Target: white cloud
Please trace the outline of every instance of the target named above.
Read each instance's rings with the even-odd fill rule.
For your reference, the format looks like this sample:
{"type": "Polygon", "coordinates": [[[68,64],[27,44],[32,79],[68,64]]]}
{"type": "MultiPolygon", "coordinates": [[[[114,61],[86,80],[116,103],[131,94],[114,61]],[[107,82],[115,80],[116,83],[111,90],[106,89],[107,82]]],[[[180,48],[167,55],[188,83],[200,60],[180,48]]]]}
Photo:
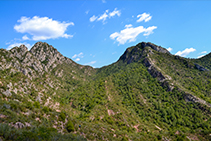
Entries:
{"type": "Polygon", "coordinates": [[[73,59],[77,57],[82,58],[83,58],[83,53],[81,52],[78,54],[76,54],[72,56],[73,59]]]}
{"type": "Polygon", "coordinates": [[[201,55],[196,58],[200,58],[206,55],[201,55]]]}
{"type": "Polygon", "coordinates": [[[91,18],[90,16],[90,20],[89,18],[90,22],[91,22],[95,21],[97,18],[94,14],[91,18]]]}
{"type": "Polygon", "coordinates": [[[128,41],[130,42],[135,41],[137,36],[141,33],[145,33],[142,35],[147,36],[153,33],[153,30],[157,28],[156,26],[152,26],[147,28],[145,28],[142,26],[140,26],[133,28],[131,24],[128,25],[125,25],[125,29],[121,30],[120,32],[116,32],[110,35],[110,38],[117,41],[118,42],[120,43],[118,44],[124,44],[128,41]]]}
{"type": "Polygon", "coordinates": [[[27,33],[31,35],[33,40],[42,40],[53,39],[61,37],[65,38],[69,38],[73,37],[73,35],[69,35],[64,32],[67,30],[67,27],[74,24],[73,22],[65,23],[67,22],[62,22],[51,19],[47,17],[42,17],[34,16],[33,18],[27,17],[21,17],[20,21],[19,19],[18,21],[19,25],[15,25],[14,28],[17,32],[23,33],[27,33]]]}
{"type": "Polygon", "coordinates": [[[202,52],[198,54],[206,54],[208,52],[206,51],[202,51],[202,52]]]}
{"type": "Polygon", "coordinates": [[[207,51],[203,51],[198,54],[204,54],[199,56],[196,58],[200,58],[206,55],[207,51]]]}
{"type": "Polygon", "coordinates": [[[121,15],[121,11],[119,9],[118,11],[116,7],[112,12],[109,12],[109,10],[107,10],[102,14],[99,16],[95,16],[94,14],[91,18],[90,16],[90,20],[89,18],[90,22],[92,22],[96,20],[98,21],[102,21],[105,25],[106,22],[105,22],[107,19],[108,18],[114,17],[115,15],[120,16],[121,15]]]}
{"type": "Polygon", "coordinates": [[[8,46],[7,49],[8,50],[12,49],[14,47],[18,47],[23,44],[29,49],[27,50],[30,50],[32,46],[32,45],[29,44],[24,42],[25,43],[14,43],[8,46]]]}
{"type": "Polygon", "coordinates": [[[97,19],[98,21],[102,20],[103,22],[104,23],[108,16],[107,12],[108,14],[108,10],[107,10],[97,19]]]}
{"type": "Polygon", "coordinates": [[[132,24],[127,24],[129,25],[125,25],[125,29],[126,28],[132,27],[132,24]]]}
{"type": "Polygon", "coordinates": [[[81,60],[79,59],[81,58],[76,58],[75,60],[76,62],[81,60]]]}
{"type": "Polygon", "coordinates": [[[115,8],[114,11],[110,12],[109,15],[111,17],[116,16],[114,15],[120,16],[121,14],[120,10],[117,10],[117,8],[115,8]]]}
{"type": "Polygon", "coordinates": [[[137,18],[140,18],[136,21],[139,22],[143,22],[141,21],[149,22],[147,21],[151,20],[152,16],[149,15],[151,14],[144,13],[142,14],[137,15],[137,18]]]}
{"type": "Polygon", "coordinates": [[[169,47],[168,49],[167,47],[167,49],[170,53],[173,49],[169,47]]]}
{"type": "Polygon", "coordinates": [[[196,51],[196,49],[192,48],[186,48],[186,49],[182,51],[178,51],[175,55],[178,55],[184,57],[188,55],[190,53],[196,51]]]}
{"type": "Polygon", "coordinates": [[[157,28],[156,26],[152,26],[144,29],[146,30],[143,32],[146,32],[142,35],[147,36],[148,36],[153,33],[153,30],[157,28]]]}
{"type": "Polygon", "coordinates": [[[22,38],[22,40],[29,40],[29,39],[27,35],[24,35],[22,38]]]}
{"type": "Polygon", "coordinates": [[[96,61],[92,61],[90,62],[83,65],[92,65],[96,63],[96,61]]]}

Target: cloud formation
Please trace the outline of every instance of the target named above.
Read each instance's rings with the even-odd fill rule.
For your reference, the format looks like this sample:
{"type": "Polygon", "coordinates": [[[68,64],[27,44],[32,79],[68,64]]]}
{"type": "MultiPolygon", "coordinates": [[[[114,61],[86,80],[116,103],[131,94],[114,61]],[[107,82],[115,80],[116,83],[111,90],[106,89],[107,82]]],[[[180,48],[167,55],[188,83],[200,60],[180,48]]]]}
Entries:
{"type": "Polygon", "coordinates": [[[77,58],[75,60],[76,62],[81,60],[79,59],[84,57],[82,52],[78,53],[80,54],[76,54],[72,56],[72,59],[77,58]]]}
{"type": "Polygon", "coordinates": [[[91,18],[90,16],[90,20],[89,18],[90,22],[91,22],[95,21],[97,18],[94,14],[91,18]]]}
{"type": "Polygon", "coordinates": [[[96,63],[96,61],[91,61],[91,62],[84,64],[87,65],[92,65],[96,63]]]}
{"type": "Polygon", "coordinates": [[[142,14],[137,15],[137,18],[140,18],[136,21],[139,22],[143,22],[141,21],[149,22],[147,21],[151,20],[152,16],[149,15],[151,14],[144,13],[142,14]]]}
{"type": "Polygon", "coordinates": [[[182,51],[178,51],[175,55],[181,56],[184,57],[188,55],[190,53],[196,51],[196,49],[192,48],[186,48],[186,49],[182,51]]]}
{"type": "MultiPolygon", "coordinates": [[[[27,33],[31,35],[32,36],[32,40],[43,40],[59,38],[60,37],[65,38],[69,38],[73,37],[73,35],[69,35],[64,32],[66,31],[68,26],[72,25],[73,27],[74,23],[72,22],[67,22],[69,23],[57,21],[47,17],[42,17],[34,16],[33,18],[27,17],[21,17],[20,21],[19,19],[18,22],[20,24],[16,24],[14,27],[14,29],[18,32],[23,33],[27,33]]],[[[22,38],[27,40],[26,36],[22,38]]]]}
{"type": "Polygon", "coordinates": [[[29,39],[27,35],[24,35],[22,38],[22,40],[29,40],[29,39]]]}
{"type": "Polygon", "coordinates": [[[198,54],[204,54],[199,56],[196,58],[200,58],[206,55],[207,51],[203,51],[198,54]]]}
{"type": "Polygon", "coordinates": [[[173,49],[169,47],[168,49],[167,47],[167,49],[170,53],[173,49]]]}
{"type": "Polygon", "coordinates": [[[109,10],[107,10],[102,14],[98,16],[92,15],[94,16],[90,17],[89,21],[90,19],[90,22],[98,21],[102,21],[105,25],[106,22],[104,22],[108,19],[106,18],[111,18],[117,15],[119,17],[121,15],[121,11],[119,9],[118,11],[116,7],[112,12],[109,12],[109,10]]]}
{"type": "Polygon", "coordinates": [[[18,47],[23,44],[29,49],[27,50],[30,50],[32,46],[32,45],[29,44],[25,42],[23,43],[14,43],[8,46],[7,49],[8,50],[12,49],[14,47],[18,47]]]}
{"type": "Polygon", "coordinates": [[[208,52],[206,51],[202,51],[202,52],[198,54],[206,54],[208,52]]]}
{"type": "Polygon", "coordinates": [[[136,41],[136,37],[141,33],[145,33],[142,35],[147,36],[148,36],[153,33],[153,30],[157,28],[156,26],[152,26],[147,28],[142,27],[144,26],[132,27],[132,24],[128,24],[130,25],[125,25],[125,29],[124,29],[119,32],[112,33],[110,36],[110,38],[117,41],[118,42],[120,43],[118,44],[125,44],[127,41],[130,42],[136,41]]]}

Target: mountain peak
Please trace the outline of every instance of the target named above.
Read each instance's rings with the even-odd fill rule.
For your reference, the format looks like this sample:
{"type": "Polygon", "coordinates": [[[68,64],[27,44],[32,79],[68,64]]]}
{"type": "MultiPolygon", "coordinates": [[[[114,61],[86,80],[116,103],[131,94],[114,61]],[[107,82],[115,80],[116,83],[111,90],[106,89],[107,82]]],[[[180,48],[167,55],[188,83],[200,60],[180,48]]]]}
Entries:
{"type": "Polygon", "coordinates": [[[27,52],[28,52],[28,48],[23,44],[18,47],[15,47],[10,50],[11,53],[15,55],[13,56],[15,56],[20,59],[22,59],[23,55],[27,52]]]}
{"type": "Polygon", "coordinates": [[[145,43],[147,42],[142,42],[138,44],[135,46],[140,46],[141,44],[141,48],[144,49],[146,47],[150,47],[155,50],[159,52],[164,53],[170,54],[170,52],[166,49],[160,46],[158,46],[150,42],[145,43]]]}
{"type": "Polygon", "coordinates": [[[53,55],[53,56],[57,54],[60,54],[61,55],[54,47],[45,42],[37,42],[32,48],[30,51],[35,57],[41,61],[45,61],[48,57],[53,55]]]}
{"type": "MultiPolygon", "coordinates": [[[[160,46],[158,46],[152,43],[148,42],[142,42],[140,43],[135,46],[133,46],[129,48],[128,47],[122,56],[121,56],[119,60],[123,60],[123,62],[127,62],[127,64],[129,64],[135,61],[135,62],[141,59],[144,55],[145,54],[146,56],[146,48],[149,47],[154,50],[158,52],[170,54],[170,52],[166,49],[160,46]]],[[[152,53],[152,50],[150,50],[150,53],[152,53]]]]}

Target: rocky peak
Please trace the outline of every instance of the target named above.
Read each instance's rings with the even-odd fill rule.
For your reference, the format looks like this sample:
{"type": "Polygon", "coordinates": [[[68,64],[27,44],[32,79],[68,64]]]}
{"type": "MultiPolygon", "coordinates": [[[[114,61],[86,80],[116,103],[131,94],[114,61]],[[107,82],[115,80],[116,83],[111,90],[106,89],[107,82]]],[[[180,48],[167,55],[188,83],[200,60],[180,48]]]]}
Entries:
{"type": "Polygon", "coordinates": [[[146,49],[148,47],[150,47],[149,53],[153,54],[153,50],[154,50],[158,52],[170,54],[170,52],[166,49],[149,42],[145,43],[147,42],[142,42],[140,43],[135,46],[133,46],[129,48],[128,47],[122,56],[121,56],[119,60],[123,60],[123,62],[127,62],[127,64],[129,64],[135,61],[136,62],[146,55],[148,56],[149,55],[146,49]]]}
{"type": "Polygon", "coordinates": [[[32,48],[30,51],[33,55],[35,57],[42,63],[42,67],[43,66],[45,71],[49,71],[47,70],[51,67],[52,68],[54,68],[58,65],[56,64],[61,64],[65,62],[67,63],[71,63],[73,62],[69,59],[65,57],[60,53],[51,45],[48,44],[44,42],[37,42],[32,48]]]}
{"type": "Polygon", "coordinates": [[[147,42],[142,42],[140,43],[136,46],[140,46],[141,44],[141,48],[144,49],[146,47],[150,47],[155,50],[162,53],[166,53],[170,54],[170,52],[166,49],[160,46],[158,46],[152,43],[149,42],[145,43],[147,42]]]}
{"type": "Polygon", "coordinates": [[[23,44],[18,47],[15,47],[10,50],[11,53],[18,58],[22,60],[24,55],[26,54],[27,51],[28,53],[28,48],[24,45],[23,44]]]}
{"type": "Polygon", "coordinates": [[[58,49],[56,49],[52,46],[44,42],[37,42],[32,48],[30,51],[36,58],[42,62],[43,61],[44,61],[50,57],[55,57],[59,55],[62,56],[57,50],[58,49]]]}

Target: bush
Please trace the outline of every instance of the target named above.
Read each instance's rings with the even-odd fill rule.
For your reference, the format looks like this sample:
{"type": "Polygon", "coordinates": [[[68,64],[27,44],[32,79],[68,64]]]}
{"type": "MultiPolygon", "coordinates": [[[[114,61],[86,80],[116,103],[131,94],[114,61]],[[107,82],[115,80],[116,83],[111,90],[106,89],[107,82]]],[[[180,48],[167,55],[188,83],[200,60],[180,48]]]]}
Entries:
{"type": "Polygon", "coordinates": [[[66,116],[64,112],[61,112],[59,116],[59,121],[61,121],[65,122],[65,120],[66,116]]]}
{"type": "Polygon", "coordinates": [[[42,110],[46,113],[50,112],[49,111],[49,108],[45,106],[44,106],[42,110]]]}
{"type": "Polygon", "coordinates": [[[157,135],[157,139],[160,140],[162,139],[162,136],[161,135],[157,135]]]}
{"type": "Polygon", "coordinates": [[[36,108],[40,108],[40,104],[37,100],[35,103],[34,101],[34,107],[36,108]]]}
{"type": "Polygon", "coordinates": [[[68,132],[73,132],[74,130],[74,126],[72,122],[72,121],[69,120],[66,125],[66,128],[68,132]]]}

